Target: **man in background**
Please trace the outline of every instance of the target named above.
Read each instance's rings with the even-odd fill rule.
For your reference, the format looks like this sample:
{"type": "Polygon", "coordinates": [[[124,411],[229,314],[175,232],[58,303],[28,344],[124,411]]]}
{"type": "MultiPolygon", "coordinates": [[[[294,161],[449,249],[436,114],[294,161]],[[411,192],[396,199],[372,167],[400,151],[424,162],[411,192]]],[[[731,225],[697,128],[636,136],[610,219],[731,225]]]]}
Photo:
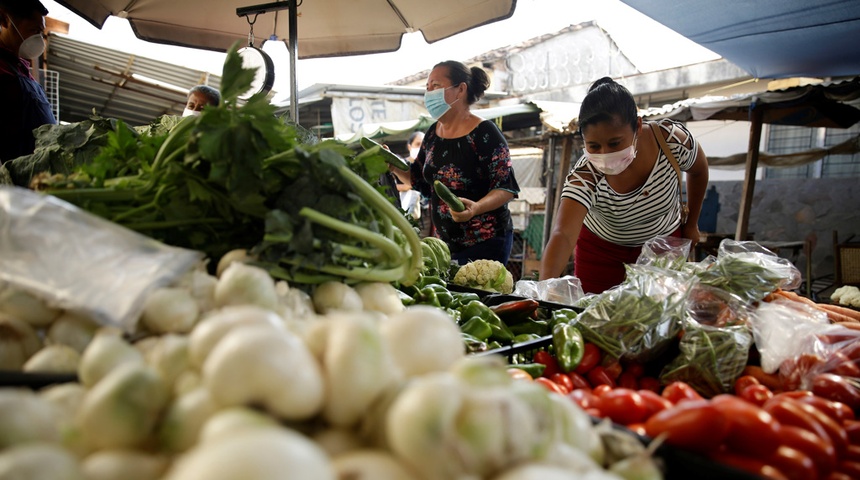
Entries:
{"type": "Polygon", "coordinates": [[[33,153],[35,145],[33,129],[45,124],[56,124],[52,109],[41,86],[30,72],[30,61],[42,55],[45,49],[45,41],[44,37],[46,8],[37,0],[0,0],[0,102],[3,106],[0,124],[0,164],[21,156],[33,153]]]}

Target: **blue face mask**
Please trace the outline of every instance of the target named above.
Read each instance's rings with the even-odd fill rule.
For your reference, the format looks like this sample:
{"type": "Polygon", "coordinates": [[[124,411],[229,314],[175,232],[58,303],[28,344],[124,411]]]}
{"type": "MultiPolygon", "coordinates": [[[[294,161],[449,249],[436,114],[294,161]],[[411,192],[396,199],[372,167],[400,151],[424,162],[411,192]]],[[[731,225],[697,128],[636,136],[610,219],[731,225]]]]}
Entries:
{"type": "Polygon", "coordinates": [[[444,96],[445,91],[449,88],[453,88],[455,86],[450,86],[452,87],[440,88],[430,91],[426,91],[424,95],[424,100],[425,106],[432,118],[437,120],[450,109],[450,105],[445,101],[444,96]]]}

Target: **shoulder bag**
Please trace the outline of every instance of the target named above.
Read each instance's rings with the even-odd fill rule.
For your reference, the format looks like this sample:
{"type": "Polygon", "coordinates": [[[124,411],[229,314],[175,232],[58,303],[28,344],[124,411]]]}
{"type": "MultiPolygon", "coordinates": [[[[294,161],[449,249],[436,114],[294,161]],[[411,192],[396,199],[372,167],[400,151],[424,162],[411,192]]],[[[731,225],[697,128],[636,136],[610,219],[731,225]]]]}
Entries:
{"type": "Polygon", "coordinates": [[[649,122],[649,125],[658,143],[658,146],[670,162],[676,173],[678,181],[679,197],[681,208],[681,224],[682,226],[686,224],[689,212],[688,206],[684,197],[681,172],[679,165],[674,155],[671,151],[662,135],[656,122],[649,122]]]}

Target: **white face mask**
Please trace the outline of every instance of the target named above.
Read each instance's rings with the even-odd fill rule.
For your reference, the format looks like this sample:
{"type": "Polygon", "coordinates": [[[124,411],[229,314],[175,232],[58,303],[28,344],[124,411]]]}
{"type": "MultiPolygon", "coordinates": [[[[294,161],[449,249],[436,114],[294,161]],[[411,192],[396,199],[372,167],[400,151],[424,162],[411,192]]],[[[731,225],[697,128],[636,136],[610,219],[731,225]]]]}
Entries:
{"type": "Polygon", "coordinates": [[[195,116],[199,116],[201,113],[201,111],[192,110],[187,108],[185,108],[183,112],[182,117],[195,116]]]}
{"type": "Polygon", "coordinates": [[[603,154],[594,154],[586,152],[586,157],[593,167],[606,175],[616,175],[626,170],[635,158],[637,152],[634,147],[636,143],[636,138],[634,134],[633,143],[628,147],[620,151],[603,154]]]}
{"type": "Polygon", "coordinates": [[[420,150],[420,147],[409,148],[410,158],[415,159],[416,159],[420,150]]]}
{"type": "Polygon", "coordinates": [[[19,48],[19,57],[26,59],[32,59],[41,56],[45,49],[46,45],[45,41],[41,34],[36,34],[24,39],[17,27],[10,19],[11,24],[23,41],[19,48]]]}

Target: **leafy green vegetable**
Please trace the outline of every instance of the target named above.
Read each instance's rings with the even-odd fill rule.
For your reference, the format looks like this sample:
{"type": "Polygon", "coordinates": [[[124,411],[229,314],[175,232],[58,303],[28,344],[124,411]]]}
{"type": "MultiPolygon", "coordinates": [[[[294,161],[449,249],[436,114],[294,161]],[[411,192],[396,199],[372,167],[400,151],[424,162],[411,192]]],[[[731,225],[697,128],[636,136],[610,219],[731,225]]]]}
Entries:
{"type": "Polygon", "coordinates": [[[203,251],[214,259],[235,248],[250,248],[273,276],[311,285],[327,280],[403,282],[406,286],[416,280],[421,266],[421,243],[405,216],[382,193],[382,188],[369,185],[388,169],[383,156],[369,151],[353,157],[347,146],[331,141],[304,145],[305,134],[279,120],[264,95],[255,95],[240,105],[237,96],[249,88],[254,70],[244,69],[234,47],[228,53],[222,77],[222,103],[217,107],[204,109],[199,116],[183,118],[171,128],[134,131],[119,123],[75,171],[42,178],[39,188],[111,220],[167,243],[203,251]]]}

